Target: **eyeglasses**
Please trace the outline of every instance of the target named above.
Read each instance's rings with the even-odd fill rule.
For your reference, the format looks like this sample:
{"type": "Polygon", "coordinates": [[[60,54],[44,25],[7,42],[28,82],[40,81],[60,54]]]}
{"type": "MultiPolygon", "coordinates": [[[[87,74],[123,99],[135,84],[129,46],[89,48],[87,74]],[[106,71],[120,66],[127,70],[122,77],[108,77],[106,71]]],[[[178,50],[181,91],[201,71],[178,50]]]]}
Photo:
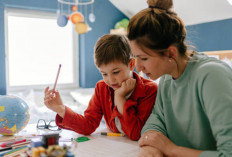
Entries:
{"type": "Polygon", "coordinates": [[[55,120],[52,120],[47,124],[45,120],[43,119],[39,119],[37,123],[37,128],[40,129],[47,129],[53,131],[55,131],[62,130],[56,125],[55,120]]]}

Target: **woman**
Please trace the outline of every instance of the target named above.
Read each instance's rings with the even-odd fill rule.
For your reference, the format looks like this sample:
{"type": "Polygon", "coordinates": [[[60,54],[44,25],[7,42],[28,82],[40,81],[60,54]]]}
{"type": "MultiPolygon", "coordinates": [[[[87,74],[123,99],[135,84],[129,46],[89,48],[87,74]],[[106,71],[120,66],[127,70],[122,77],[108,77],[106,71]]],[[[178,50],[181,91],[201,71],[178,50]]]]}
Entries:
{"type": "Polygon", "coordinates": [[[137,71],[141,71],[154,80],[161,77],[160,81],[155,105],[151,114],[142,130],[142,135],[139,141],[141,149],[140,156],[158,157],[163,156],[169,157],[173,156],[184,157],[219,157],[232,156],[232,71],[230,67],[217,59],[211,58],[203,54],[194,52],[189,52],[185,43],[186,34],[186,30],[182,21],[172,9],[172,0],[147,0],[149,7],[141,11],[131,18],[128,28],[128,37],[130,41],[133,53],[136,58],[136,65],[137,71]]]}

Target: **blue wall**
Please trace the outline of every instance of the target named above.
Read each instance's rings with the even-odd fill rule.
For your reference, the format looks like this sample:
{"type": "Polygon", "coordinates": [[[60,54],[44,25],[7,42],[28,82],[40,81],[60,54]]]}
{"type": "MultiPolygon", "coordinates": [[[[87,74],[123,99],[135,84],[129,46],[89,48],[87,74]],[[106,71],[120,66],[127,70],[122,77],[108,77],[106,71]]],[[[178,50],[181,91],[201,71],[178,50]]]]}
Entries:
{"type": "Polygon", "coordinates": [[[88,22],[88,24],[94,29],[86,34],[80,35],[80,39],[79,37],[81,43],[80,48],[80,72],[79,70],[80,76],[80,86],[85,88],[94,87],[95,87],[96,82],[102,78],[100,74],[94,64],[93,56],[93,52],[94,46],[98,38],[104,34],[110,32],[110,29],[114,28],[115,23],[119,21],[124,18],[126,18],[125,15],[120,12],[107,0],[95,0],[94,8],[94,12],[96,16],[96,21],[97,22],[93,23],[88,22]]]}
{"type": "Polygon", "coordinates": [[[207,51],[226,50],[232,50],[232,19],[225,19],[227,20],[223,20],[214,22],[205,23],[196,25],[187,26],[187,34],[188,32],[187,39],[191,45],[195,46],[197,52],[198,51],[207,51]]]}
{"type": "MultiPolygon", "coordinates": [[[[115,8],[108,0],[96,0],[94,4],[94,12],[96,16],[96,20],[95,23],[90,23],[88,20],[88,23],[93,30],[86,34],[80,36],[79,44],[80,48],[80,66],[79,64],[80,72],[80,87],[94,87],[97,81],[101,79],[100,74],[95,67],[93,61],[93,48],[95,43],[99,37],[106,33],[109,33],[110,29],[114,27],[115,23],[126,17],[122,13],[115,8]]],[[[57,0],[0,0],[0,95],[6,94],[6,74],[5,67],[6,69],[5,62],[5,49],[4,28],[4,8],[6,7],[21,8],[37,10],[49,11],[56,12],[57,8],[57,0]]],[[[90,7],[87,7],[87,13],[90,9],[90,7]]],[[[83,6],[82,10],[86,9],[83,6]]]]}

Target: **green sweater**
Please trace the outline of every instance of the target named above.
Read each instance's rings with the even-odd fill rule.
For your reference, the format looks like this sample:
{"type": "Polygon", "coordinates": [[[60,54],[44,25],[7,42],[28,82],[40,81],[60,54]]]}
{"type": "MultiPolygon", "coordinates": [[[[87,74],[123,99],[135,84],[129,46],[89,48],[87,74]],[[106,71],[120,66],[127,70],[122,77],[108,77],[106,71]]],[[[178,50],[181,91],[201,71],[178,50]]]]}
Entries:
{"type": "Polygon", "coordinates": [[[142,131],[142,134],[149,130],[156,130],[161,132],[177,145],[200,150],[204,150],[200,155],[200,157],[232,157],[232,69],[226,64],[213,58],[210,58],[203,54],[197,53],[192,57],[187,65],[185,70],[178,80],[173,80],[170,75],[164,75],[160,80],[156,101],[153,110],[142,131]]]}

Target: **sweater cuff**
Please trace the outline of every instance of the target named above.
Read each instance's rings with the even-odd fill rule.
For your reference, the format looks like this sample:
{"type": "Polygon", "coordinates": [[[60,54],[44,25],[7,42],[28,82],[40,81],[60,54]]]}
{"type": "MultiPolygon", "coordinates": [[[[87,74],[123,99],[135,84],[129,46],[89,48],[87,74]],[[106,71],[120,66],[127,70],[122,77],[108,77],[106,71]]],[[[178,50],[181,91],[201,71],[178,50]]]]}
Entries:
{"type": "Polygon", "coordinates": [[[203,151],[200,155],[199,157],[219,157],[219,152],[215,151],[203,151]]]}
{"type": "Polygon", "coordinates": [[[58,127],[63,128],[62,121],[63,123],[63,119],[60,115],[59,117],[59,114],[56,114],[56,119],[55,117],[56,124],[58,127]]]}
{"type": "Polygon", "coordinates": [[[72,117],[73,112],[69,107],[65,106],[65,113],[64,118],[63,118],[57,114],[56,117],[56,123],[58,127],[62,128],[69,129],[68,125],[69,127],[71,120],[72,122],[72,119],[73,115],[72,117]]]}

